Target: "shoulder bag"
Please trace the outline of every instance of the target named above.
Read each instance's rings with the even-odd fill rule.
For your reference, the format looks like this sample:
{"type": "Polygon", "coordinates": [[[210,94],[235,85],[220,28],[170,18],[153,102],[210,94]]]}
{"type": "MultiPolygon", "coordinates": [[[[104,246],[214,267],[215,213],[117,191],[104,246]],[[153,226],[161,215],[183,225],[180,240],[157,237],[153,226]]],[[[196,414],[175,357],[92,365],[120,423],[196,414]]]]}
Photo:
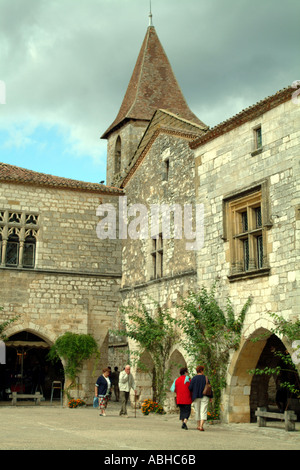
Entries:
{"type": "Polygon", "coordinates": [[[210,383],[208,383],[208,379],[206,375],[205,377],[206,379],[206,384],[203,391],[203,395],[210,397],[212,394],[212,388],[210,383]]]}

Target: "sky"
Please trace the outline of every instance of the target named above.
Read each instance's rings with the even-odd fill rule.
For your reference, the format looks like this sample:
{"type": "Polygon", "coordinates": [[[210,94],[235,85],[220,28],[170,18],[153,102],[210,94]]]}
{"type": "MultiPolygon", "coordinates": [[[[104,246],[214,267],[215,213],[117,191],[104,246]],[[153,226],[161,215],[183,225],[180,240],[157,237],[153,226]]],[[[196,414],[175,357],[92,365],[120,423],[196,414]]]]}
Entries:
{"type": "MultiPolygon", "coordinates": [[[[119,110],[149,23],[150,0],[0,0],[0,161],[36,171],[89,182],[106,182],[106,157],[107,141],[100,138],[114,120],[119,110]]],[[[168,57],[180,87],[191,110],[206,124],[212,127],[250,106],[299,80],[300,0],[152,0],[153,25],[168,57]]]]}

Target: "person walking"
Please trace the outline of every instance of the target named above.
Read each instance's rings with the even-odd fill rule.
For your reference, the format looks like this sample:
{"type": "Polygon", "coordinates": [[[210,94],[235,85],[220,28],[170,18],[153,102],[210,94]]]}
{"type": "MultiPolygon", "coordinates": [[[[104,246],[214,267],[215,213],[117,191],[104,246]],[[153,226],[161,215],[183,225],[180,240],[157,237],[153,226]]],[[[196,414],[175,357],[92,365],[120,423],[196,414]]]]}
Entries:
{"type": "Polygon", "coordinates": [[[119,387],[119,374],[118,367],[114,367],[114,372],[112,372],[110,380],[111,380],[111,384],[115,395],[115,401],[119,402],[119,394],[120,396],[119,387]]]}
{"type": "MultiPolygon", "coordinates": [[[[212,401],[213,395],[210,397],[203,395],[203,392],[206,384],[206,377],[204,374],[204,366],[199,365],[196,369],[197,374],[192,379],[189,385],[189,389],[192,394],[192,399],[194,404],[195,412],[195,416],[197,423],[197,429],[200,431],[204,431],[204,423],[207,419],[207,415],[208,403],[212,401]]],[[[207,378],[208,383],[210,383],[208,379],[207,378]]]]}
{"type": "Polygon", "coordinates": [[[120,416],[123,416],[128,417],[127,410],[127,404],[129,397],[130,393],[130,389],[133,389],[136,396],[136,389],[135,382],[133,376],[130,371],[130,365],[126,365],[123,371],[120,372],[119,379],[119,385],[121,404],[120,416]]]}
{"type": "Polygon", "coordinates": [[[180,376],[175,380],[175,384],[176,402],[180,409],[180,416],[179,418],[182,422],[182,429],[188,430],[187,423],[191,413],[191,407],[192,399],[190,389],[189,391],[190,380],[188,376],[188,368],[180,368],[180,376]]]}
{"type": "Polygon", "coordinates": [[[111,383],[110,384],[109,375],[110,373],[109,368],[105,368],[102,375],[98,377],[97,381],[95,385],[95,397],[98,397],[100,412],[99,416],[106,416],[106,413],[105,413],[107,406],[109,395],[111,383]]]}

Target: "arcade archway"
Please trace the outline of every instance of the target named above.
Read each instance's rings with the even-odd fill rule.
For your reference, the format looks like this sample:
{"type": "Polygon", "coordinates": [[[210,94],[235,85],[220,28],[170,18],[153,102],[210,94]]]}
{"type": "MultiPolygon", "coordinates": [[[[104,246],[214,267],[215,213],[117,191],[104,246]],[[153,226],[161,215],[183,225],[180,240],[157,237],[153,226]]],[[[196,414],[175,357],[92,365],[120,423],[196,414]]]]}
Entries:
{"type": "MultiPolygon", "coordinates": [[[[229,369],[230,379],[229,385],[227,389],[227,398],[224,411],[229,422],[256,422],[255,412],[258,406],[265,406],[271,410],[279,410],[276,400],[276,396],[280,386],[280,380],[289,381],[296,384],[299,383],[299,377],[295,370],[284,374],[278,377],[274,375],[251,375],[248,370],[267,367],[274,368],[282,365],[280,357],[273,353],[277,351],[288,355],[288,353],[285,346],[279,338],[264,328],[260,328],[253,333],[249,338],[244,341],[241,348],[236,354],[232,361],[229,369]]],[[[289,408],[299,413],[299,401],[292,396],[288,396],[289,400],[289,408]]]]}
{"type": "Polygon", "coordinates": [[[274,369],[278,367],[281,369],[280,374],[262,375],[253,375],[251,383],[250,406],[250,422],[256,422],[255,410],[259,407],[265,407],[272,411],[279,412],[283,412],[287,409],[294,410],[298,415],[300,410],[299,405],[300,403],[296,395],[289,392],[287,388],[280,386],[284,383],[288,383],[299,389],[300,385],[299,377],[296,368],[286,363],[284,357],[290,356],[283,343],[276,335],[272,334],[268,339],[257,363],[257,368],[261,369],[270,368],[274,369]]]}
{"type": "Polygon", "coordinates": [[[9,390],[29,394],[40,392],[46,400],[50,399],[52,382],[56,380],[64,381],[64,372],[62,362],[53,363],[48,360],[48,355],[51,345],[41,337],[31,332],[25,330],[14,334],[9,337],[6,343],[6,364],[1,366],[2,385],[1,394],[1,399],[5,400],[9,399],[9,390]]]}
{"type": "Polygon", "coordinates": [[[166,410],[173,411],[173,412],[178,410],[176,403],[176,396],[170,389],[175,379],[179,378],[179,371],[181,367],[187,367],[187,364],[182,353],[176,348],[170,356],[168,364],[169,370],[169,381],[167,389],[165,406],[166,410]]]}
{"type": "Polygon", "coordinates": [[[181,367],[187,367],[187,364],[181,352],[177,349],[175,349],[172,353],[169,360],[170,375],[169,386],[170,387],[175,379],[179,377],[179,371],[181,367]]]}

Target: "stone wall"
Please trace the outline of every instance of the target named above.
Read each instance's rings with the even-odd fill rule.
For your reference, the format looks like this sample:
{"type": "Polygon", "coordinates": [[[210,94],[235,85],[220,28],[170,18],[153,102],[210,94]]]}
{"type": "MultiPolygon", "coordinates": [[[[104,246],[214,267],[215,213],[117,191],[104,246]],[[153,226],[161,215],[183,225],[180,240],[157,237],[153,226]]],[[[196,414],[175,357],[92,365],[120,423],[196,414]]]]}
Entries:
{"type": "Polygon", "coordinates": [[[121,140],[121,166],[120,164],[121,173],[123,173],[126,168],[136,149],[142,137],[148,123],[147,121],[146,125],[144,121],[133,121],[119,129],[110,134],[107,145],[107,175],[106,180],[108,185],[115,185],[116,177],[118,180],[118,175],[115,174],[115,156],[116,144],[119,136],[121,140]]]}
{"type": "MultiPolygon", "coordinates": [[[[115,317],[120,300],[121,248],[117,239],[100,240],[97,236],[96,229],[99,218],[95,213],[100,202],[115,201],[114,197],[95,193],[38,187],[27,185],[1,184],[0,205],[1,210],[35,212],[38,216],[36,262],[34,269],[1,267],[0,272],[1,306],[4,308],[0,318],[7,319],[20,314],[20,318],[7,331],[7,336],[24,330],[29,331],[42,338],[51,346],[57,337],[68,331],[76,333],[92,334],[98,343],[101,354],[100,363],[96,366],[97,374],[108,365],[108,329],[113,326],[115,317]]],[[[91,376],[94,365],[87,363],[80,377],[82,397],[92,397],[95,378],[91,376]]]]}
{"type": "MultiPolygon", "coordinates": [[[[196,284],[196,266],[195,251],[185,249],[187,240],[184,236],[184,226],[181,238],[177,239],[172,238],[163,240],[163,275],[153,276],[151,257],[152,243],[150,230],[151,222],[149,217],[149,231],[146,237],[142,239],[134,239],[129,233],[127,239],[123,240],[122,265],[122,285],[121,292],[123,305],[135,305],[137,301],[143,302],[150,311],[154,311],[156,301],[159,305],[169,308],[172,314],[176,314],[176,303],[180,301],[180,297],[186,295],[188,291],[194,288],[196,284]]],[[[128,209],[134,204],[140,204],[147,208],[149,215],[151,205],[156,204],[160,205],[165,204],[168,208],[177,203],[182,209],[182,215],[185,203],[193,205],[195,200],[194,171],[194,159],[187,139],[182,138],[163,132],[156,137],[142,163],[130,179],[125,188],[128,209]]],[[[140,402],[147,398],[152,398],[151,383],[151,374],[136,370],[135,374],[140,402]]],[[[174,396],[170,392],[166,405],[169,410],[174,406],[174,396]]],[[[178,376],[178,367],[172,369],[171,381],[178,376]]],[[[176,354],[178,344],[174,349],[173,357],[180,357],[184,360],[181,354],[176,354]]],[[[136,344],[130,343],[131,350],[135,348],[136,344]]],[[[128,225],[129,229],[131,221],[135,218],[130,218],[128,225]]],[[[138,232],[141,226],[136,226],[138,232]]],[[[147,360],[151,362],[149,356],[147,360]]]]}
{"type": "MultiPolygon", "coordinates": [[[[205,231],[204,246],[197,254],[198,283],[210,286],[217,277],[221,279],[222,290],[221,299],[225,300],[228,294],[238,312],[251,294],[253,302],[245,321],[243,333],[245,341],[260,330],[269,330],[273,326],[267,311],[283,315],[287,319],[299,318],[299,213],[300,193],[299,189],[300,125],[300,108],[289,100],[268,111],[264,110],[262,114],[241,124],[196,148],[195,157],[197,168],[197,202],[205,204],[204,227],[205,231]],[[264,185],[264,195],[269,213],[268,221],[264,227],[266,239],[265,243],[266,259],[268,270],[252,276],[250,272],[239,278],[230,278],[231,264],[230,242],[224,233],[224,199],[233,194],[237,194],[261,184],[264,185]],[[259,125],[262,130],[262,150],[254,152],[254,131],[259,125]]],[[[230,398],[226,409],[227,419],[238,420],[249,420],[249,396],[244,387],[250,385],[251,379],[238,377],[237,368],[241,367],[239,356],[242,352],[242,347],[239,354],[234,354],[229,370],[228,383],[235,387],[228,391],[230,398]]],[[[259,356],[252,352],[254,368],[259,356]]]]}
{"type": "MultiPolygon", "coordinates": [[[[151,280],[151,232],[151,205],[160,205],[161,211],[164,203],[169,209],[175,204],[179,205],[183,215],[185,205],[194,203],[194,164],[191,152],[188,146],[188,141],[165,134],[158,137],[155,141],[140,167],[131,179],[126,187],[127,206],[129,207],[133,204],[142,204],[147,210],[148,231],[144,239],[134,239],[129,235],[123,242],[123,248],[122,283],[123,287],[130,286],[146,282],[151,280]],[[166,174],[166,158],[169,162],[168,178],[166,174]]],[[[184,228],[182,223],[182,238],[175,239],[171,237],[164,240],[164,261],[163,272],[164,276],[171,276],[195,269],[195,252],[186,250],[187,240],[184,236],[184,228]]],[[[171,235],[174,235],[172,217],[171,212],[171,235]]],[[[132,217],[129,221],[129,229],[131,223],[138,217],[132,217]]],[[[137,226],[137,232],[140,232],[140,226],[137,226]]]]}

